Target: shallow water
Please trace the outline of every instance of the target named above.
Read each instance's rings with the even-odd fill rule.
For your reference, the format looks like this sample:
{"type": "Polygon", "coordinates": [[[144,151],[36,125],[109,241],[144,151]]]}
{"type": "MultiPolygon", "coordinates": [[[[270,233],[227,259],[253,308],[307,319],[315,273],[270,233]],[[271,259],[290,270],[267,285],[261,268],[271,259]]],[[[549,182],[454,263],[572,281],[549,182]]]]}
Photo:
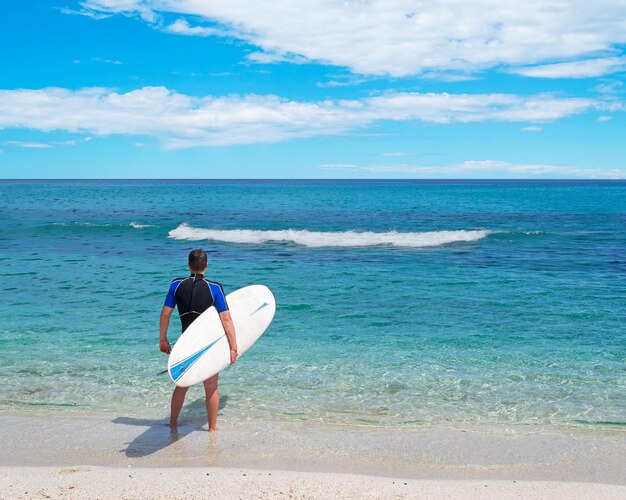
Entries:
{"type": "MultiPolygon", "coordinates": [[[[0,259],[2,320],[0,327],[1,368],[6,380],[0,389],[0,411],[50,409],[79,412],[121,412],[134,415],[163,415],[167,410],[171,381],[154,375],[165,367],[166,357],[158,352],[158,315],[171,279],[186,274],[186,255],[192,247],[203,246],[209,252],[209,277],[222,283],[227,292],[249,284],[264,283],[275,292],[278,310],[271,328],[235,366],[222,373],[220,387],[226,401],[222,413],[225,419],[279,419],[390,426],[448,423],[495,423],[623,426],[626,421],[626,231],[626,182],[376,182],[228,181],[6,181],[0,183],[0,259]]],[[[174,341],[180,329],[174,317],[169,336],[174,341]]]]}

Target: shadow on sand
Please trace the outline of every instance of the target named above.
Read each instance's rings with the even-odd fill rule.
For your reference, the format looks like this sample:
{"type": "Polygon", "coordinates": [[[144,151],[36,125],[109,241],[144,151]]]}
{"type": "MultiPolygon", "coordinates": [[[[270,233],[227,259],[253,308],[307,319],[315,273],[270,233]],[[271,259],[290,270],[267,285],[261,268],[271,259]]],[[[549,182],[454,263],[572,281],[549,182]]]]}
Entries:
{"type": "MultiPolygon", "coordinates": [[[[128,417],[117,417],[111,422],[117,424],[147,427],[147,429],[130,442],[125,449],[120,451],[130,458],[140,458],[150,455],[167,447],[194,431],[207,432],[205,428],[206,422],[205,403],[204,398],[200,398],[185,406],[181,415],[182,424],[175,429],[170,429],[168,419],[151,420],[128,417]],[[203,414],[204,418],[199,417],[203,414]]],[[[226,405],[229,396],[221,396],[219,408],[221,411],[226,405]]]]}

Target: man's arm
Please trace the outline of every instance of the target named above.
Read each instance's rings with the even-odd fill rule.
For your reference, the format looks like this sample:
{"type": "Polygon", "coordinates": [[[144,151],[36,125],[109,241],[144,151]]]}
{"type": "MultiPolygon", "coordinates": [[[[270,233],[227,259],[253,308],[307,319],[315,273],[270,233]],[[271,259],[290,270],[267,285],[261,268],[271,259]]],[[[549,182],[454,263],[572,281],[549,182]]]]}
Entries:
{"type": "Polygon", "coordinates": [[[219,316],[221,321],[229,343],[230,347],[230,362],[231,364],[235,363],[238,355],[237,346],[236,334],[233,322],[231,316],[230,312],[231,311],[227,310],[220,313],[219,312],[219,316]]]}
{"type": "Polygon", "coordinates": [[[174,310],[173,308],[164,305],[161,312],[160,317],[160,351],[169,354],[171,351],[171,346],[167,339],[167,332],[171,316],[174,310]]]}

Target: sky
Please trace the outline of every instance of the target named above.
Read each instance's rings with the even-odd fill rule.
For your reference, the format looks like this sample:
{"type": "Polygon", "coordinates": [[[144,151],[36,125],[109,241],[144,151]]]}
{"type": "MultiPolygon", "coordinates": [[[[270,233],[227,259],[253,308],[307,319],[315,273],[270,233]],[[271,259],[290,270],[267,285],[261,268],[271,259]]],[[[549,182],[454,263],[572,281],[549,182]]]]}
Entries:
{"type": "Polygon", "coordinates": [[[421,0],[310,0],[261,2],[248,0],[127,0],[45,1],[4,2],[0,22],[0,178],[385,178],[626,179],[626,1],[421,0]]]}

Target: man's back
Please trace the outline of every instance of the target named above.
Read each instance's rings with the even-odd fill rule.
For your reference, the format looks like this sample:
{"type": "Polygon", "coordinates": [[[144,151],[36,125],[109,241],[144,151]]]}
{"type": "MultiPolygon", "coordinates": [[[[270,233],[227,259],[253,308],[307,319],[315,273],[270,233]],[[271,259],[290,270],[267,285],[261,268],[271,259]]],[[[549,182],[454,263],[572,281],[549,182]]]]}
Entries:
{"type": "Polygon", "coordinates": [[[223,289],[219,283],[206,279],[203,274],[198,273],[194,273],[190,276],[185,278],[178,278],[172,281],[165,301],[165,305],[172,308],[177,307],[181,322],[183,332],[187,329],[196,318],[210,307],[214,306],[219,313],[226,311],[228,307],[223,289]]]}

